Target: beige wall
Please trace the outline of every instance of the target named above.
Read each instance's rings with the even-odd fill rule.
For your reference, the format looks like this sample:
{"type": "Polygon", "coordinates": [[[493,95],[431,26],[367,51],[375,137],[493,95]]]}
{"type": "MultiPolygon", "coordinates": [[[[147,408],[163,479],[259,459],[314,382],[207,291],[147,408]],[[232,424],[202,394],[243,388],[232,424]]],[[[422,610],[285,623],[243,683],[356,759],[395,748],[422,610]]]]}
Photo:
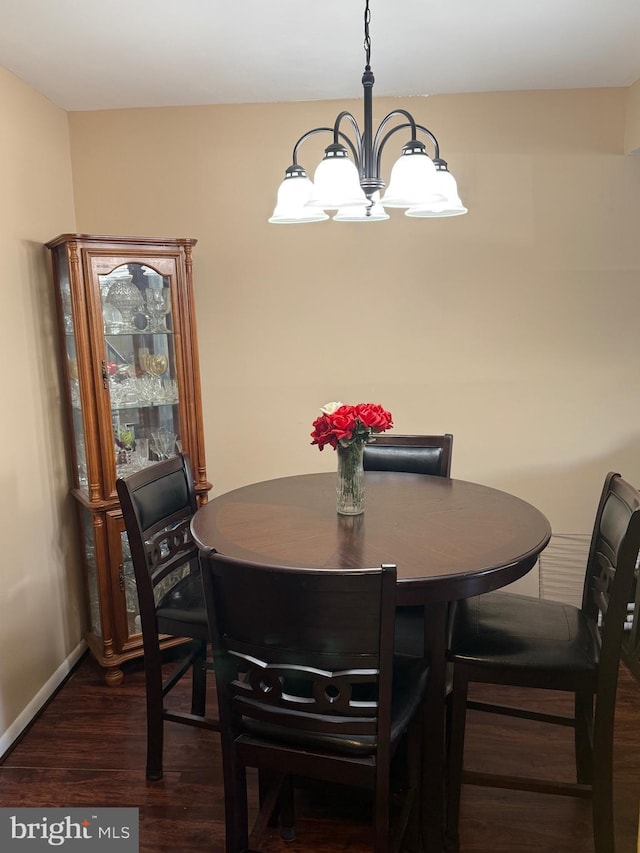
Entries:
{"type": "Polygon", "coordinates": [[[2,598],[0,627],[0,753],[5,749],[65,672],[82,636],[79,582],[65,464],[63,430],[54,330],[54,305],[44,242],[60,231],[75,228],[67,114],[0,68],[0,187],[0,288],[4,313],[0,341],[1,388],[0,442],[2,507],[1,524],[2,557],[0,563],[2,598]]]}
{"type": "MultiPolygon", "coordinates": [[[[195,236],[200,241],[194,252],[208,463],[215,494],[261,478],[335,468],[333,454],[309,447],[310,424],[323,402],[374,400],[392,410],[398,432],[454,432],[453,475],[510,490],[538,505],[551,519],[555,532],[588,532],[604,474],[613,467],[640,484],[640,290],[639,281],[640,161],[623,155],[627,89],[447,96],[401,101],[437,136],[471,213],[462,218],[412,221],[396,210],[387,223],[273,226],[266,223],[295,138],[310,127],[331,122],[343,103],[224,106],[75,113],[69,115],[78,228],[91,232],[195,236]]],[[[376,102],[377,119],[399,101],[376,102]]],[[[301,160],[312,170],[315,159],[302,149],[301,160]]]]}
{"type": "Polygon", "coordinates": [[[628,92],[627,111],[624,142],[624,148],[626,153],[631,154],[636,154],[640,153],[640,79],[629,88],[628,92]]]}
{"type": "MultiPolygon", "coordinates": [[[[215,494],[260,478],[335,468],[335,456],[309,446],[310,425],[320,405],[330,399],[379,401],[394,413],[397,432],[452,431],[455,435],[453,475],[507,489],[535,503],[548,514],[556,533],[588,532],[603,475],[613,467],[640,485],[639,266],[640,158],[624,156],[628,90],[610,90],[453,96],[401,101],[436,132],[471,212],[463,219],[411,221],[395,210],[389,223],[271,226],[266,223],[295,138],[313,125],[330,123],[343,104],[313,103],[76,113],[66,114],[0,69],[2,203],[0,207],[4,298],[2,451],[5,501],[2,572],[4,594],[0,632],[0,730],[7,740],[72,657],[82,634],[77,559],[67,484],[51,288],[43,242],[64,231],[198,237],[195,265],[208,464],[215,494]]],[[[400,101],[376,102],[377,118],[400,101]]],[[[301,161],[314,168],[311,145],[301,161]]]]}

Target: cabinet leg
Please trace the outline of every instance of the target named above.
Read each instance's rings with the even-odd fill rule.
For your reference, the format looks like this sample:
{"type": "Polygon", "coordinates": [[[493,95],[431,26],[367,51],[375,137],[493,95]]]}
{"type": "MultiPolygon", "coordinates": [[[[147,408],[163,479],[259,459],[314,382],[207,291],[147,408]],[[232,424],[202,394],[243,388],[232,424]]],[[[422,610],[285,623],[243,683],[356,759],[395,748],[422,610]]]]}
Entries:
{"type": "Polygon", "coordinates": [[[105,681],[108,687],[117,687],[122,683],[124,675],[122,669],[116,666],[107,667],[105,671],[105,681]]]}

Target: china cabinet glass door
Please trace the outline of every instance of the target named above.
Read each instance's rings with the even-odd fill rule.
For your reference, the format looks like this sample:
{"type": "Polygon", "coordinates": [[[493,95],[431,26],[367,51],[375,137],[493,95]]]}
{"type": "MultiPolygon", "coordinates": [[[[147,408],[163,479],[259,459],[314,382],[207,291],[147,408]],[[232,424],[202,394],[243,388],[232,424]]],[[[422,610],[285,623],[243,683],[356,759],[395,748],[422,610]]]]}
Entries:
{"type": "MultiPolygon", "coordinates": [[[[103,385],[109,390],[113,455],[116,476],[125,476],[148,465],[173,455],[182,448],[179,389],[174,334],[172,291],[171,277],[143,263],[126,263],[98,275],[104,335],[104,347],[101,366],[103,385]]],[[[96,259],[96,266],[103,266],[105,259],[96,259]]]]}

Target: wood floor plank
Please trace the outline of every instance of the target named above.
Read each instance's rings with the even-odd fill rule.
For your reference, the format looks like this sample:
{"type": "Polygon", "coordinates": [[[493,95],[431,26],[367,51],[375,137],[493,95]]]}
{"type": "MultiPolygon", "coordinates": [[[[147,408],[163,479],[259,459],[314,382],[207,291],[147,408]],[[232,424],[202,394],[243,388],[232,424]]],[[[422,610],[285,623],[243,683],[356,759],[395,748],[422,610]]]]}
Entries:
{"type": "MultiPolygon", "coordinates": [[[[165,776],[160,782],[148,783],[144,774],[146,743],[143,669],[139,661],[126,666],[124,683],[118,688],[106,687],[102,670],[86,657],[25,735],[0,764],[0,803],[4,806],[67,807],[134,806],[140,809],[140,853],[224,853],[224,804],[219,739],[215,733],[172,724],[166,725],[165,776]]],[[[593,852],[590,802],[581,800],[464,785],[461,812],[461,853],[589,853],[593,852]]],[[[475,712],[469,712],[467,766],[488,772],[539,773],[568,782],[573,779],[572,730],[475,712]]],[[[297,792],[298,839],[286,845],[272,829],[261,840],[262,853],[370,853],[369,805],[362,793],[310,785],[297,792]]],[[[622,669],[617,712],[615,765],[617,853],[636,853],[640,783],[640,685],[622,669]]],[[[526,698],[541,710],[561,707],[564,701],[557,695],[521,691],[514,701],[526,698]]],[[[187,684],[176,699],[185,709],[190,698],[187,684]]],[[[496,688],[483,685],[478,695],[491,700],[496,688]]],[[[256,812],[255,775],[251,787],[251,811],[256,812]]],[[[212,687],[209,697],[215,708],[215,693],[212,687]]]]}

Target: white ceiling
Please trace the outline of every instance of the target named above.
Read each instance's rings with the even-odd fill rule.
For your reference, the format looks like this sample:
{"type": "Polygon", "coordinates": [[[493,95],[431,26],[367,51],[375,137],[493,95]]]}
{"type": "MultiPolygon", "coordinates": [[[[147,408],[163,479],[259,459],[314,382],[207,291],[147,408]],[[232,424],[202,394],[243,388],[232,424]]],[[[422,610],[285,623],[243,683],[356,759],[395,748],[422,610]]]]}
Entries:
{"type": "MultiPolygon", "coordinates": [[[[0,64],[64,109],[75,110],[224,103],[290,101],[360,97],[363,65],[363,0],[137,0],[0,0],[0,64]]],[[[640,0],[371,0],[371,65],[376,77],[375,94],[393,96],[492,91],[627,86],[640,77],[640,0]]]]}

